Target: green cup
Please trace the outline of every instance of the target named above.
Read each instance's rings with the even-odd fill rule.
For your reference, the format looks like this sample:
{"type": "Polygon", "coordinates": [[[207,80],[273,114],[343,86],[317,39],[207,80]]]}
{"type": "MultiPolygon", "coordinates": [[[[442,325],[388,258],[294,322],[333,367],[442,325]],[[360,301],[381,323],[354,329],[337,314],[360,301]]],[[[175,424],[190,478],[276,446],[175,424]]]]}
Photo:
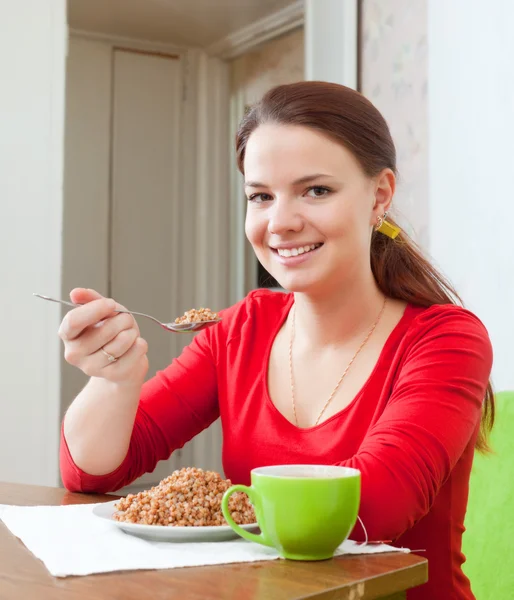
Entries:
{"type": "Polygon", "coordinates": [[[340,544],[348,537],[356,522],[359,508],[361,476],[358,470],[344,467],[317,465],[281,465],[258,468],[251,471],[251,486],[234,485],[225,492],[222,502],[222,511],[227,522],[235,532],[245,539],[275,548],[286,559],[310,561],[330,559],[340,544]],[[254,507],[261,534],[257,535],[244,530],[233,521],[229,509],[229,497],[236,492],[243,492],[248,495],[254,507]]]}

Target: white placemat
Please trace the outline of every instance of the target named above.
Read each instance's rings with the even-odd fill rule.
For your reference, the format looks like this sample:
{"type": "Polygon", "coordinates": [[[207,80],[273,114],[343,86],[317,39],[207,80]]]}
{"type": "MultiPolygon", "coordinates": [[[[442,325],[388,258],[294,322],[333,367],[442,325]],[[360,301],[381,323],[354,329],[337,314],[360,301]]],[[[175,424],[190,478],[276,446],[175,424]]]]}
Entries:
{"type": "MultiPolygon", "coordinates": [[[[42,561],[53,576],[62,577],[129,570],[170,568],[259,561],[279,559],[279,555],[274,549],[240,539],[214,543],[173,543],[147,541],[124,533],[115,525],[91,515],[94,504],[80,505],[21,507],[0,505],[0,518],[11,532],[22,541],[35,556],[42,561]]],[[[394,551],[409,552],[409,549],[400,549],[384,544],[363,546],[348,540],[337,549],[336,555],[381,553],[394,551]]]]}

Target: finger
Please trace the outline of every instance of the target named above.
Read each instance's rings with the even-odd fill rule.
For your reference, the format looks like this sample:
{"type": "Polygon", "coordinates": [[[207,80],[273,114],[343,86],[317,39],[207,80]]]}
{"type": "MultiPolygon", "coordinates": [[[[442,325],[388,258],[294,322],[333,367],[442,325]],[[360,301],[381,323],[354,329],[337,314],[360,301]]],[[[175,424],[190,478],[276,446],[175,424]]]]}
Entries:
{"type": "Polygon", "coordinates": [[[77,304],[85,304],[94,300],[102,299],[104,296],[94,290],[85,288],[74,288],[70,293],[70,297],[71,301],[77,304]]]}
{"type": "Polygon", "coordinates": [[[129,350],[125,353],[121,359],[116,362],[109,364],[100,371],[100,377],[108,378],[109,380],[124,383],[131,381],[142,381],[148,371],[148,357],[147,359],[148,344],[144,339],[139,337],[129,350]]]}
{"type": "MultiPolygon", "coordinates": [[[[96,291],[91,289],[83,288],[76,288],[71,291],[70,296],[71,299],[74,303],[83,305],[93,301],[97,299],[103,299],[104,297],[96,291]]],[[[127,311],[126,307],[116,302],[116,310],[127,311]]],[[[134,325],[140,334],[139,327],[136,320],[132,314],[131,316],[134,325]]],[[[104,343],[105,343],[109,340],[105,340],[104,343]]]]}
{"type": "Polygon", "coordinates": [[[114,354],[112,348],[107,347],[106,352],[118,360],[111,362],[101,350],[89,357],[87,363],[81,367],[84,373],[89,376],[101,377],[112,380],[122,379],[126,377],[138,378],[138,373],[136,372],[140,366],[143,370],[148,361],[142,361],[141,357],[145,355],[148,349],[147,342],[143,339],[138,337],[126,352],[119,357],[114,354]]]}
{"type": "Polygon", "coordinates": [[[82,306],[76,308],[67,313],[63,320],[59,329],[59,336],[65,341],[72,340],[78,337],[86,328],[95,324],[113,315],[116,307],[115,300],[102,298],[103,299],[94,300],[82,306]]]}
{"type": "Polygon", "coordinates": [[[106,356],[101,353],[103,355],[104,363],[102,363],[104,366],[103,371],[109,366],[111,371],[115,369],[118,371],[130,371],[148,351],[148,344],[142,337],[138,337],[131,346],[116,362],[105,365],[106,356]]]}
{"type": "Polygon", "coordinates": [[[121,332],[111,341],[98,351],[103,355],[104,359],[102,362],[102,366],[109,366],[109,363],[105,364],[106,353],[118,359],[122,359],[132,347],[139,337],[137,331],[133,328],[121,332]]]}
{"type": "Polygon", "coordinates": [[[66,361],[75,366],[79,366],[84,359],[92,355],[107,344],[116,338],[119,333],[123,331],[133,329],[137,338],[139,335],[139,331],[134,325],[133,317],[129,314],[121,313],[88,327],[76,338],[72,340],[66,340],[65,345],[65,357],[66,361]]]}
{"type": "MultiPolygon", "coordinates": [[[[95,290],[91,289],[83,288],[76,288],[71,291],[70,296],[73,303],[80,304],[86,304],[91,301],[104,298],[102,295],[95,290]]],[[[126,307],[116,302],[116,310],[127,310],[126,307]]],[[[136,319],[131,315],[135,325],[139,333],[139,328],[136,319]]]]}
{"type": "MultiPolygon", "coordinates": [[[[126,314],[132,319],[132,323],[135,328],[137,329],[138,333],[139,336],[140,334],[140,330],[136,319],[132,313],[128,312],[124,313],[126,314]]],[[[116,310],[127,311],[126,307],[118,303],[116,303],[116,310]]]]}

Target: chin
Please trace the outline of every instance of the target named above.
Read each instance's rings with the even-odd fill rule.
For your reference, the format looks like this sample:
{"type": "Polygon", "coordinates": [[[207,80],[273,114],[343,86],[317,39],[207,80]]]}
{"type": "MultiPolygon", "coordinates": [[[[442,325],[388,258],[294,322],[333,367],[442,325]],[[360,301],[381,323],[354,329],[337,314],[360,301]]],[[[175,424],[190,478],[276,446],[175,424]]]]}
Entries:
{"type": "Polygon", "coordinates": [[[281,287],[290,292],[303,293],[312,293],[321,287],[321,282],[318,280],[313,280],[310,278],[298,276],[278,276],[275,274],[269,273],[274,277],[281,287]]]}

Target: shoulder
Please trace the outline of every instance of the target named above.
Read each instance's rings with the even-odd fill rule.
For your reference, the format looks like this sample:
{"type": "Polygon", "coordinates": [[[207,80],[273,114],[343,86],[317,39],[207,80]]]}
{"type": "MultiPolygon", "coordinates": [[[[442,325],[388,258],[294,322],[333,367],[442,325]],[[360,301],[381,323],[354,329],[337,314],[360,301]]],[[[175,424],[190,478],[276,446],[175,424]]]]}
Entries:
{"type": "Polygon", "coordinates": [[[477,340],[489,341],[489,336],[486,327],[478,317],[470,311],[462,307],[451,304],[436,304],[427,308],[409,305],[408,310],[412,313],[412,318],[410,328],[413,332],[426,333],[433,330],[443,333],[466,333],[477,337],[477,340]]]}
{"type": "Polygon", "coordinates": [[[472,357],[480,361],[490,368],[493,354],[492,346],[487,329],[480,319],[472,312],[462,307],[450,304],[436,305],[426,308],[409,305],[407,309],[410,317],[404,340],[409,347],[409,351],[418,354],[424,350],[433,349],[437,351],[453,351],[463,356],[472,357]]]}

